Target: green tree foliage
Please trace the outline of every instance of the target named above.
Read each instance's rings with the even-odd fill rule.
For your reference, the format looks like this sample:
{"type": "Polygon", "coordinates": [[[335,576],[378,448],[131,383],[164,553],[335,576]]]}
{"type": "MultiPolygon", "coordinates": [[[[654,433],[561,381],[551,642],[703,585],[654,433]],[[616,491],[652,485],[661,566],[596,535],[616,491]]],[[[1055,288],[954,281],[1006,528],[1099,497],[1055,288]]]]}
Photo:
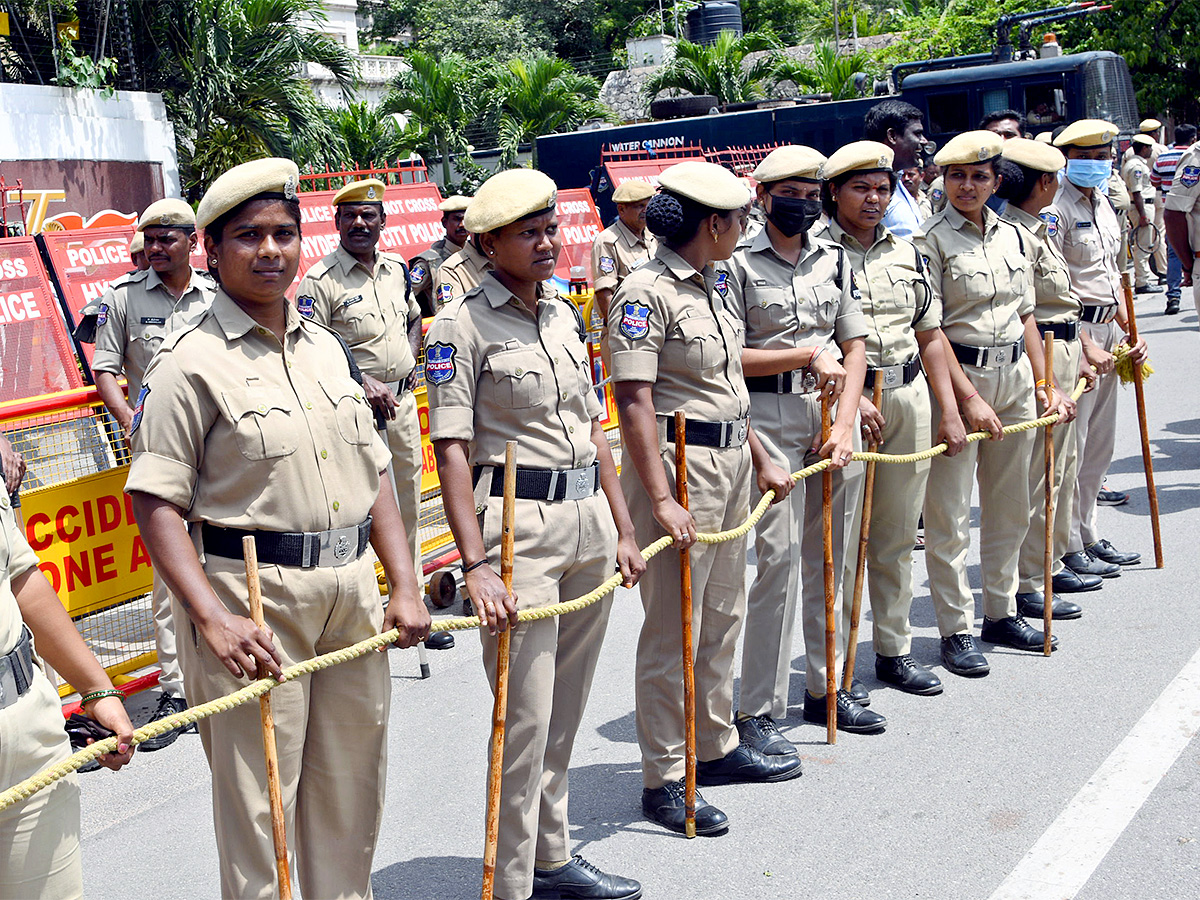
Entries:
{"type": "Polygon", "coordinates": [[[407,57],[409,68],[398,75],[383,106],[384,113],[403,113],[409,118],[409,126],[399,139],[425,155],[440,157],[443,171],[443,183],[450,182],[451,154],[466,152],[465,131],[476,113],[471,100],[476,96],[470,65],[465,58],[452,53],[437,57],[415,49],[407,57]]]}
{"type": "Polygon", "coordinates": [[[811,61],[802,62],[792,57],[782,56],[778,58],[772,71],[772,80],[776,86],[783,82],[790,82],[803,92],[831,94],[834,100],[847,99],[857,96],[853,77],[860,72],[869,71],[873,66],[870,55],[862,52],[838,54],[830,41],[821,41],[814,46],[811,61]]]}
{"type": "Polygon", "coordinates": [[[425,0],[416,10],[413,26],[416,47],[424,52],[436,55],[451,53],[470,59],[502,59],[513,55],[532,52],[547,36],[530,27],[527,21],[509,8],[505,0],[476,0],[470,3],[459,0],[425,0]]]}
{"type": "Polygon", "coordinates": [[[763,99],[778,59],[777,52],[781,46],[777,38],[769,32],[753,32],[738,36],[725,30],[712,45],[699,45],[683,39],[678,41],[673,57],[647,80],[644,91],[651,98],[665,90],[682,90],[697,95],[710,94],[716,97],[721,105],[763,99]],[[747,59],[750,53],[766,52],[752,61],[747,59]]]}

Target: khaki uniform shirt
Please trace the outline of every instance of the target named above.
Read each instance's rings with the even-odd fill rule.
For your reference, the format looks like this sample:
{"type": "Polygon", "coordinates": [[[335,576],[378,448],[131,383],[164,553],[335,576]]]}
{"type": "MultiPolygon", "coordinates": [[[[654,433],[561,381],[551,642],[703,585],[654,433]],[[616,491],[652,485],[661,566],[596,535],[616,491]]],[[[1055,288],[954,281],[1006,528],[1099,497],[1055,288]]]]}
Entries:
{"type": "Polygon", "coordinates": [[[729,260],[718,264],[718,272],[729,272],[729,308],[745,322],[744,347],[771,350],[823,346],[838,359],[843,355],[837,343],[866,336],[868,330],[850,262],[834,242],[810,234],[796,266],[778,256],[771,243],[769,230],[765,229],[748,242],[739,246],[729,260]]]}
{"type": "Polygon", "coordinates": [[[439,309],[455,297],[463,296],[466,292],[480,284],[485,274],[492,269],[492,264],[482,252],[476,249],[473,243],[469,240],[461,249],[448,258],[437,271],[436,276],[437,287],[435,296],[436,304],[439,309]]]}
{"type": "Polygon", "coordinates": [[[140,392],[144,372],[164,339],[173,331],[198,317],[211,304],[214,287],[208,276],[193,270],[188,287],[178,301],[154,269],[126,275],[106,290],[98,315],[93,370],[119,376],[123,372],[128,382],[128,395],[132,405],[140,392]]]}
{"type": "Polygon", "coordinates": [[[931,211],[931,215],[939,212],[944,209],[947,203],[944,184],[944,177],[940,175],[929,185],[927,195],[931,211]]]}
{"type": "Polygon", "coordinates": [[[12,582],[27,571],[38,565],[38,559],[16,522],[7,491],[3,489],[0,493],[0,654],[7,654],[15,648],[22,635],[23,618],[12,588],[12,582]]]}
{"type": "Polygon", "coordinates": [[[867,326],[865,338],[867,365],[872,368],[903,364],[920,354],[915,332],[931,330],[939,326],[930,317],[932,306],[930,290],[924,275],[924,266],[913,244],[894,235],[882,224],[876,226],[874,243],[866,249],[835,221],[830,221],[823,232],[816,234],[841,246],[846,253],[861,295],[860,302],[867,326]]]}
{"type": "Polygon", "coordinates": [[[1034,318],[1038,324],[1052,324],[1079,321],[1082,310],[1081,304],[1071,291],[1067,264],[1056,244],[1048,238],[1048,223],[1010,202],[1001,218],[1019,228],[1024,245],[1026,257],[1030,263],[1035,296],[1034,318]]]}
{"type": "Polygon", "coordinates": [[[1125,182],[1115,169],[1110,175],[1108,181],[1108,199],[1118,213],[1128,213],[1132,208],[1133,202],[1125,182]]]}
{"type": "Polygon", "coordinates": [[[286,532],[316,532],[363,523],[378,495],[381,475],[392,458],[374,426],[371,410],[360,386],[352,379],[344,352],[331,331],[300,316],[290,302],[286,307],[286,328],[282,344],[219,290],[210,310],[197,321],[168,338],[146,375],[147,392],[135,418],[132,439],[133,456],[125,491],[142,491],[181,507],[187,519],[228,527],[286,532]]]}
{"type": "Polygon", "coordinates": [[[615,289],[630,272],[653,256],[658,242],[648,230],[640,237],[636,236],[619,218],[613,224],[601,232],[594,241],[591,254],[591,265],[594,290],[615,289]]]}
{"type": "Polygon", "coordinates": [[[931,320],[939,323],[950,341],[973,346],[998,346],[1017,342],[1025,334],[1021,318],[1034,312],[1035,300],[1029,263],[1024,254],[1016,227],[1002,220],[988,208],[983,209],[984,227],[983,234],[953,206],[949,206],[926,222],[915,242],[926,263],[927,275],[933,298],[930,313],[931,320]]]}
{"type": "Polygon", "coordinates": [[[1044,210],[1040,217],[1048,224],[1047,235],[1060,250],[1068,266],[1072,293],[1082,304],[1107,306],[1118,305],[1121,295],[1119,267],[1121,231],[1114,208],[1097,189],[1089,201],[1073,183],[1064,180],[1053,203],[1044,210]]]}
{"type": "Polygon", "coordinates": [[[1195,143],[1184,152],[1179,161],[1171,188],[1165,197],[1164,208],[1188,214],[1193,251],[1197,250],[1197,237],[1200,233],[1200,185],[1200,143],[1195,143]]]}
{"type": "Polygon", "coordinates": [[[432,294],[434,279],[439,268],[460,249],[444,237],[434,243],[426,250],[409,260],[409,275],[412,292],[418,303],[429,309],[434,309],[432,294]]]}
{"type": "Polygon", "coordinates": [[[420,308],[410,291],[407,269],[400,257],[386,252],[377,252],[374,273],[340,247],[312,266],[301,281],[295,298],[299,313],[339,333],[352,350],[354,358],[362,372],[386,383],[406,380],[416,364],[408,334],[409,324],[421,317],[420,308]]]}
{"type": "Polygon", "coordinates": [[[612,298],[608,315],[613,381],[651,382],[654,408],[663,416],[682,409],[690,420],[724,422],[748,417],[750,404],[741,364],[741,348],[744,338],[744,322],[729,305],[730,289],[728,272],[715,272],[710,266],[700,273],[664,244],[659,244],[654,257],[627,277],[612,298]]]}
{"type": "Polygon", "coordinates": [[[1150,170],[1146,160],[1139,156],[1134,155],[1126,161],[1122,167],[1121,175],[1130,195],[1141,195],[1145,201],[1151,201],[1153,194],[1150,178],[1150,170]]]}
{"type": "Polygon", "coordinates": [[[470,465],[504,465],[506,442],[519,436],[518,466],[529,468],[571,469],[588,466],[596,459],[596,449],[591,440],[592,421],[603,412],[591,381],[589,355],[579,336],[578,320],[569,303],[545,283],[540,284],[536,315],[495,278],[485,277],[481,285],[444,307],[431,323],[426,340],[426,382],[429,394],[431,440],[467,440],[470,465]]]}

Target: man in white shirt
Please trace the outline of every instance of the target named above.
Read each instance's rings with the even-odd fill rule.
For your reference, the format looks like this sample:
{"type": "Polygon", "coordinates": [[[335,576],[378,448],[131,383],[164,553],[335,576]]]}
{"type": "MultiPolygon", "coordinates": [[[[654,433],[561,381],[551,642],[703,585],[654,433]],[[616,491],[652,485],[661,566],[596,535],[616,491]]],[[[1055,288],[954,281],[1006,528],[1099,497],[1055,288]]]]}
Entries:
{"type": "MultiPolygon", "coordinates": [[[[898,100],[885,100],[872,107],[864,117],[864,139],[880,142],[891,148],[894,153],[893,169],[898,172],[921,164],[922,151],[926,143],[922,113],[914,105],[898,100]]],[[[894,235],[909,238],[919,229],[924,217],[919,203],[901,182],[897,186],[882,221],[894,235]]]]}

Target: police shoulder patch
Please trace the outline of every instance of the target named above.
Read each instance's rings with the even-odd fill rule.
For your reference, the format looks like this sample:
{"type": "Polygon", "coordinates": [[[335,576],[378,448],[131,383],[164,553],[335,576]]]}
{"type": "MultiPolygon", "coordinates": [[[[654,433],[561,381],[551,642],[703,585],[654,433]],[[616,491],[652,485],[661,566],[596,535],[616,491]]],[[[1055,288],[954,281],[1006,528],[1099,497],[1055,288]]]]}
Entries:
{"type": "Polygon", "coordinates": [[[425,263],[419,259],[413,261],[410,267],[409,274],[409,279],[411,284],[416,285],[420,284],[425,278],[427,274],[427,268],[425,263]]]}
{"type": "Polygon", "coordinates": [[[635,301],[623,304],[622,309],[622,317],[619,328],[621,334],[632,340],[638,340],[644,338],[648,334],[651,309],[648,305],[635,301]]]}
{"type": "Polygon", "coordinates": [[[599,269],[604,274],[613,274],[616,270],[616,265],[614,257],[602,256],[599,260],[599,269]]]}
{"type": "Polygon", "coordinates": [[[453,298],[453,287],[448,283],[443,283],[437,287],[437,299],[439,303],[443,305],[450,302],[453,298]]]}
{"type": "Polygon", "coordinates": [[[99,309],[97,317],[97,324],[102,325],[106,323],[108,319],[108,313],[109,307],[107,303],[101,303],[99,309]]]}
{"type": "Polygon", "coordinates": [[[722,271],[717,273],[714,285],[714,289],[719,296],[723,299],[728,295],[728,272],[722,271]]]}
{"type": "Polygon", "coordinates": [[[299,295],[296,299],[297,309],[300,314],[308,318],[312,318],[314,309],[315,297],[308,295],[299,295]]]}
{"type": "Polygon", "coordinates": [[[1055,236],[1059,230],[1059,216],[1052,213],[1044,212],[1039,214],[1039,218],[1046,223],[1048,235],[1055,236]]]}
{"type": "Polygon", "coordinates": [[[142,419],[145,400],[150,392],[150,386],[147,384],[143,384],[139,392],[135,405],[133,418],[131,424],[130,432],[131,436],[137,430],[141,423],[142,419]]]}
{"type": "Polygon", "coordinates": [[[1183,167],[1177,177],[1180,183],[1187,188],[1191,188],[1200,182],[1200,166],[1194,166],[1191,165],[1183,167]]]}
{"type": "Polygon", "coordinates": [[[940,188],[931,190],[930,195],[934,202],[939,202],[943,199],[944,195],[944,191],[940,188]]]}
{"type": "Polygon", "coordinates": [[[426,382],[438,386],[448,383],[456,376],[456,366],[455,357],[458,349],[452,344],[438,341],[426,347],[425,374],[426,382]]]}

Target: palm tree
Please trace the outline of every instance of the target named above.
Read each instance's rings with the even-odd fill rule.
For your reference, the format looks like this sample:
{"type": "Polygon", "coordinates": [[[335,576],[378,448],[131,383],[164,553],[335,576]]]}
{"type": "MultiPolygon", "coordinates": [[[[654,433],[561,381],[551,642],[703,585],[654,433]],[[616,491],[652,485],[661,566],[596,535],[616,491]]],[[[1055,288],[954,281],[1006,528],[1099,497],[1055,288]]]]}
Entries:
{"type": "Polygon", "coordinates": [[[408,134],[394,116],[377,107],[372,109],[365,101],[351,103],[343,107],[325,108],[323,113],[335,140],[332,144],[319,150],[316,160],[353,169],[364,169],[377,167],[408,153],[413,147],[405,141],[408,134]]]}
{"type": "Polygon", "coordinates": [[[856,95],[854,76],[860,72],[868,70],[871,65],[870,55],[862,51],[839,54],[831,40],[814,44],[811,62],[803,62],[793,57],[780,56],[776,61],[771,74],[772,89],[784,82],[792,82],[797,88],[814,93],[830,93],[833,100],[848,99],[856,95]]]}
{"type": "Polygon", "coordinates": [[[575,72],[567,62],[559,58],[540,55],[528,58],[515,57],[493,69],[485,78],[488,102],[499,110],[498,129],[504,164],[514,164],[520,144],[532,142],[532,164],[535,169],[538,164],[536,144],[534,140],[537,136],[576,127],[591,118],[612,119],[612,111],[597,99],[600,87],[598,79],[575,72]]]}
{"type": "Polygon", "coordinates": [[[751,32],[738,36],[730,31],[722,31],[713,45],[698,45],[682,39],[676,44],[673,57],[649,78],[643,90],[650,99],[662,91],[670,89],[686,91],[695,95],[714,95],[720,105],[764,99],[764,85],[770,79],[781,46],[777,37],[771,32],[751,32]],[[764,51],[764,55],[748,61],[748,55],[764,51]]]}
{"type": "Polygon", "coordinates": [[[325,20],[320,0],[167,0],[145,10],[165,63],[158,75],[176,134],[181,172],[186,189],[194,199],[219,173],[239,163],[266,155],[292,156],[296,148],[320,146],[332,136],[304,70],[306,64],[317,64],[328,70],[348,97],[355,78],[351,56],[337,42],[313,29],[312,24],[325,20]]]}
{"type": "Polygon", "coordinates": [[[463,133],[474,116],[473,91],[468,66],[463,58],[453,54],[437,57],[415,49],[406,56],[408,68],[396,76],[389,94],[382,106],[384,113],[401,113],[409,116],[409,126],[402,139],[414,148],[433,149],[441,160],[444,185],[450,182],[451,153],[466,153],[467,143],[463,133]]]}

